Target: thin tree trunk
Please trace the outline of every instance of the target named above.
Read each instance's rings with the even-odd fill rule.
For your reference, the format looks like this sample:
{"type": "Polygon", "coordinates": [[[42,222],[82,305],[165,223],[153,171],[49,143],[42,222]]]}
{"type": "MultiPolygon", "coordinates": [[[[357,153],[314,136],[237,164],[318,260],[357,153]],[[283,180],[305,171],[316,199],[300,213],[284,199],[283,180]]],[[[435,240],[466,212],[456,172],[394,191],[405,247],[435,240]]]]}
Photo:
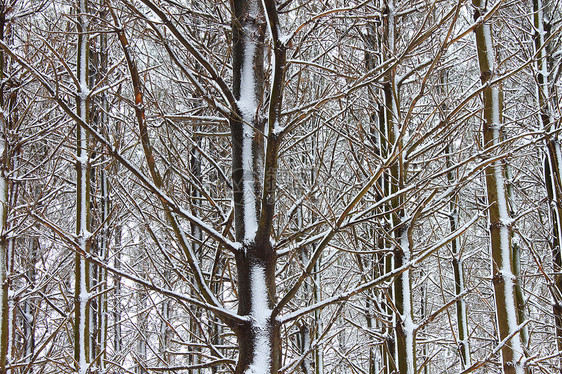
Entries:
{"type": "MultiPolygon", "coordinates": [[[[371,106],[370,125],[371,141],[382,160],[387,156],[389,147],[386,136],[385,109],[377,92],[379,89],[369,85],[369,102],[371,106]]],[[[382,290],[372,290],[366,292],[366,316],[368,329],[376,329],[380,331],[381,336],[391,336],[388,332],[388,323],[383,318],[390,319],[391,312],[386,304],[382,290]],[[380,319],[375,318],[375,313],[383,314],[380,319]]],[[[382,36],[379,31],[381,24],[381,18],[377,18],[367,25],[365,62],[366,70],[370,71],[378,66],[384,58],[382,51],[382,36]]],[[[390,373],[392,365],[392,349],[389,349],[389,341],[385,340],[376,347],[370,347],[369,374],[390,373]]],[[[372,261],[372,279],[383,275],[385,271],[385,263],[388,259],[385,253],[374,255],[372,261]]],[[[388,242],[383,235],[373,230],[374,240],[374,246],[376,250],[383,251],[388,247],[388,242]]],[[[379,198],[388,194],[388,175],[385,173],[378,182],[379,192],[379,198]]]]}
{"type": "MultiPolygon", "coordinates": [[[[116,357],[120,358],[122,353],[122,341],[121,318],[122,313],[121,296],[121,278],[116,272],[113,279],[114,285],[114,298],[113,315],[114,353],[116,357]]],[[[122,225],[117,225],[115,229],[115,244],[114,267],[119,270],[121,269],[122,234],[122,225]]]]}
{"type": "MultiPolygon", "coordinates": [[[[107,272],[105,268],[96,264],[91,264],[92,282],[92,290],[99,295],[90,301],[92,317],[91,336],[91,357],[96,359],[96,364],[101,373],[105,372],[105,365],[107,346],[107,293],[102,291],[107,288],[107,272]]],[[[108,259],[109,242],[110,238],[108,217],[110,212],[110,198],[107,172],[103,163],[105,157],[102,151],[100,154],[92,154],[92,158],[97,158],[103,166],[90,171],[92,191],[99,190],[98,194],[92,193],[92,207],[96,207],[99,219],[94,226],[101,226],[100,234],[93,243],[92,250],[96,256],[104,261],[108,259]],[[100,196],[98,201],[96,195],[100,196]]],[[[107,33],[101,33],[92,45],[90,49],[91,62],[90,87],[93,87],[102,81],[107,71],[107,60],[108,56],[107,45],[107,33]]],[[[98,95],[98,99],[91,102],[91,121],[95,129],[103,133],[108,125],[108,104],[105,92],[98,95]]],[[[107,10],[103,10],[100,14],[100,19],[107,19],[107,10]]]]}
{"type": "MultiPolygon", "coordinates": [[[[3,115],[0,121],[1,130],[0,148],[1,163],[0,178],[0,282],[0,372],[5,374],[9,355],[10,334],[9,327],[10,314],[8,300],[9,302],[9,276],[8,272],[9,262],[9,241],[7,236],[8,230],[8,219],[10,156],[9,142],[7,137],[9,133],[8,129],[9,125],[7,120],[3,115]]],[[[3,5],[0,11],[0,37],[4,42],[5,36],[7,7],[3,5]]],[[[3,51],[0,54],[0,80],[4,81],[6,73],[6,63],[3,51]]],[[[0,93],[0,104],[3,112],[6,105],[5,94],[2,86],[0,93]]]]}
{"type": "MultiPolygon", "coordinates": [[[[201,348],[199,348],[199,336],[202,334],[200,321],[202,313],[201,308],[193,307],[194,311],[190,318],[190,331],[191,339],[195,344],[189,348],[191,352],[189,362],[190,365],[196,365],[201,363],[201,348]]],[[[198,183],[201,183],[202,174],[201,165],[201,155],[194,146],[190,151],[189,160],[191,174],[198,183]]],[[[194,239],[191,244],[193,253],[197,256],[200,262],[203,256],[201,245],[203,241],[203,234],[201,228],[192,223],[191,228],[191,234],[194,239]]],[[[197,217],[199,214],[201,194],[197,188],[190,187],[191,209],[193,216],[197,217]]],[[[202,146],[199,138],[195,137],[194,142],[198,147],[202,146]]],[[[201,373],[200,369],[194,369],[193,374],[201,373]]],[[[194,289],[192,292],[197,293],[194,289]]]]}
{"type": "MultiPolygon", "coordinates": [[[[162,366],[168,365],[172,366],[173,364],[171,361],[172,356],[169,354],[170,346],[170,329],[168,325],[170,323],[171,313],[170,306],[172,301],[168,299],[163,299],[161,309],[162,320],[160,321],[159,342],[159,354],[162,366]]],[[[165,270],[164,275],[166,279],[171,279],[172,274],[170,270],[165,270]]]]}
{"type": "MultiPolygon", "coordinates": [[[[503,161],[496,161],[486,168],[486,183],[489,208],[488,212],[490,232],[492,265],[492,275],[496,309],[496,316],[500,342],[514,334],[512,338],[501,347],[503,370],[505,374],[524,373],[528,372],[524,366],[525,354],[519,327],[519,307],[517,303],[515,285],[517,280],[513,272],[514,262],[513,258],[511,217],[508,207],[508,199],[505,178],[505,167],[503,161]]],[[[491,28],[489,22],[482,22],[475,29],[479,63],[483,87],[484,116],[483,121],[483,139],[485,148],[490,149],[502,141],[502,113],[501,90],[499,86],[489,84],[495,72],[495,59],[492,41],[491,28]]],[[[475,20],[479,20],[486,11],[481,0],[472,0],[475,8],[475,20]]]]}
{"type": "MultiPolygon", "coordinates": [[[[148,291],[142,286],[138,284],[136,292],[136,301],[137,319],[136,326],[137,332],[136,357],[137,363],[135,372],[138,374],[146,374],[147,372],[145,368],[147,364],[148,353],[147,344],[149,340],[148,317],[148,313],[147,309],[148,303],[148,291]]],[[[137,248],[136,259],[137,271],[140,278],[147,279],[148,273],[146,266],[146,261],[145,257],[146,249],[142,241],[137,248]]]]}
{"type": "MultiPolygon", "coordinates": [[[[91,244],[90,235],[90,176],[89,153],[89,136],[86,130],[78,124],[76,134],[77,138],[76,149],[76,198],[77,202],[76,219],[76,234],[80,244],[80,248],[75,257],[75,309],[74,332],[74,356],[77,373],[85,373],[89,370],[90,362],[90,337],[89,287],[90,279],[89,264],[85,257],[90,251],[91,244]]],[[[88,55],[87,12],[87,5],[86,0],[79,0],[77,23],[78,38],[77,57],[77,74],[80,85],[77,97],[77,114],[85,123],[89,121],[88,55]]]]}
{"type": "MultiPolygon", "coordinates": [[[[396,310],[394,317],[395,339],[395,354],[394,358],[397,366],[398,372],[402,374],[414,374],[416,369],[416,359],[415,332],[413,319],[414,315],[411,290],[411,270],[408,269],[395,279],[393,290],[394,303],[396,310]]],[[[399,268],[408,263],[411,257],[412,240],[408,228],[402,220],[407,217],[402,207],[404,199],[402,195],[398,195],[391,200],[391,229],[394,239],[392,244],[393,248],[393,269],[399,268]]],[[[396,83],[396,69],[389,69],[383,84],[383,93],[385,109],[384,129],[381,133],[385,135],[387,144],[387,150],[396,146],[396,142],[401,142],[398,138],[400,131],[400,120],[398,90],[396,83]]],[[[383,52],[385,60],[393,58],[395,54],[396,31],[395,12],[394,0],[385,0],[383,14],[383,52]]],[[[404,187],[405,179],[405,172],[402,156],[390,168],[388,193],[394,194],[400,189],[404,187]]],[[[398,144],[399,149],[403,146],[398,144]]]]}
{"type": "MultiPolygon", "coordinates": [[[[534,47],[537,57],[535,71],[537,83],[537,99],[539,107],[538,119],[541,129],[546,133],[546,153],[544,169],[544,177],[549,201],[552,236],[551,244],[553,267],[553,284],[550,288],[553,298],[553,310],[555,325],[555,333],[558,352],[562,352],[562,256],[561,252],[562,236],[562,178],[561,174],[562,154],[558,132],[559,128],[557,122],[552,120],[552,112],[550,80],[550,64],[549,57],[551,53],[550,45],[545,42],[550,37],[549,26],[546,20],[549,16],[548,9],[542,0],[533,0],[534,47]]],[[[558,362],[558,372],[562,374],[562,356],[558,362]]]]}
{"type": "MultiPolygon", "coordinates": [[[[18,82],[11,74],[9,61],[4,54],[0,51],[0,79],[2,83],[0,89],[0,109],[3,114],[0,120],[0,288],[0,371],[4,373],[14,356],[15,329],[16,313],[15,300],[10,294],[12,283],[12,274],[15,274],[14,263],[14,255],[16,236],[9,234],[10,226],[11,207],[15,206],[17,202],[18,188],[17,176],[12,175],[18,168],[19,153],[18,140],[18,134],[15,130],[18,120],[18,82]]],[[[12,42],[13,35],[11,18],[12,12],[17,0],[9,2],[3,2],[0,6],[0,39],[4,42],[12,42]]]]}
{"type": "MultiPolygon", "coordinates": [[[[465,369],[471,366],[471,361],[470,348],[468,340],[468,318],[465,298],[460,296],[465,290],[463,265],[460,238],[456,237],[451,242],[452,259],[455,287],[455,296],[459,298],[456,302],[456,314],[458,333],[458,350],[461,361],[461,368],[465,369]]],[[[459,227],[458,218],[459,220],[458,197],[456,196],[449,202],[449,224],[451,233],[456,232],[459,227]]],[[[453,145],[451,141],[447,148],[447,156],[446,161],[448,169],[452,166],[451,157],[453,153],[453,145]]],[[[447,177],[450,185],[455,183],[456,177],[453,171],[447,172],[447,177]]]]}
{"type": "MultiPolygon", "coordinates": [[[[461,367],[463,370],[471,366],[471,360],[470,347],[468,339],[468,318],[465,298],[460,296],[465,290],[464,273],[462,257],[461,242],[460,237],[455,237],[450,243],[452,255],[452,263],[455,286],[455,296],[458,298],[456,302],[456,315],[458,334],[457,340],[458,344],[458,350],[461,362],[461,367]]],[[[456,232],[459,227],[459,199],[457,194],[450,200],[448,216],[449,220],[450,233],[456,232]]],[[[446,151],[446,166],[449,171],[447,173],[447,179],[450,186],[454,185],[458,177],[456,172],[453,168],[454,164],[452,158],[454,154],[454,142],[452,139],[447,146],[446,151]]],[[[448,95],[446,88],[448,84],[447,74],[444,71],[441,75],[441,82],[442,88],[441,92],[443,102],[440,109],[440,119],[444,120],[448,113],[447,99],[448,95]]]]}
{"type": "MultiPolygon", "coordinates": [[[[35,318],[36,306],[32,300],[26,299],[23,304],[22,311],[22,331],[23,341],[22,354],[25,361],[29,360],[35,352],[35,318]]],[[[29,260],[27,264],[28,271],[26,276],[29,282],[29,287],[31,288],[35,286],[36,282],[36,271],[35,267],[37,262],[37,256],[39,249],[39,239],[36,235],[32,237],[28,238],[27,245],[29,252],[29,260]]],[[[30,367],[30,372],[33,372],[33,366],[30,367]]]]}

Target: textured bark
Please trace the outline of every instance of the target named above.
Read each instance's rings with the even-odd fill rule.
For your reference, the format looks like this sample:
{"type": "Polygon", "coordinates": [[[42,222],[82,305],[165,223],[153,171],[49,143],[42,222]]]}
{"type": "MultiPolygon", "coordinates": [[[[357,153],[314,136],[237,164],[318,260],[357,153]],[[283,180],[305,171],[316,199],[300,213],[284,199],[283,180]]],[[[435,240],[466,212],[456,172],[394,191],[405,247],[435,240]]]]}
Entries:
{"type": "Polygon", "coordinates": [[[247,322],[234,328],[239,344],[239,354],[236,373],[277,373],[281,359],[280,327],[272,313],[276,298],[275,270],[276,254],[270,242],[275,203],[277,154],[279,143],[278,125],[282,100],[282,86],[285,62],[285,46],[280,42],[278,21],[275,1],[235,0],[231,3],[234,17],[232,22],[233,36],[233,94],[237,104],[236,112],[230,120],[232,147],[235,239],[243,245],[242,250],[236,253],[236,264],[238,275],[238,295],[239,299],[238,314],[247,317],[247,322]],[[267,29],[273,42],[273,74],[266,119],[260,115],[264,86],[264,41],[267,29]]]}
{"type": "MultiPolygon", "coordinates": [[[[499,336],[500,342],[514,334],[512,338],[501,347],[503,370],[506,374],[527,372],[524,366],[525,355],[519,327],[519,307],[516,300],[516,292],[515,285],[517,281],[512,271],[514,263],[513,257],[511,216],[507,204],[508,199],[505,181],[505,166],[503,161],[496,161],[486,167],[486,184],[489,207],[488,214],[491,246],[492,276],[499,336]]],[[[478,59],[483,87],[484,112],[483,117],[483,141],[485,149],[491,149],[502,141],[502,117],[501,88],[497,85],[492,85],[491,81],[494,75],[495,60],[492,42],[491,25],[487,22],[482,22],[475,28],[478,59]]],[[[472,0],[475,8],[475,20],[479,20],[485,12],[484,5],[480,0],[472,0]]]]}

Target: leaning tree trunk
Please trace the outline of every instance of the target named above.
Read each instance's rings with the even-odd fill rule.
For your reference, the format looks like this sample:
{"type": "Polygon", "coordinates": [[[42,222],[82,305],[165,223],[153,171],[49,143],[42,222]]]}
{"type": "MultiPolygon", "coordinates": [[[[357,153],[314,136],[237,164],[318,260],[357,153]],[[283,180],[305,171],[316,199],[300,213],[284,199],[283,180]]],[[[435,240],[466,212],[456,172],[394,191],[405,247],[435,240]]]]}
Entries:
{"type": "MultiPolygon", "coordinates": [[[[519,321],[519,306],[516,299],[516,285],[517,279],[513,273],[512,230],[512,221],[508,206],[508,199],[505,178],[505,165],[503,161],[497,160],[486,167],[486,183],[489,208],[488,213],[492,263],[492,276],[499,336],[503,364],[503,370],[505,374],[526,373],[526,369],[524,365],[525,355],[519,324],[524,321],[519,321]]],[[[477,50],[483,88],[484,113],[483,120],[483,140],[485,149],[493,149],[502,141],[502,109],[501,90],[499,85],[491,83],[494,76],[495,58],[492,42],[491,27],[489,21],[481,22],[475,29],[477,50]]],[[[485,14],[484,3],[480,0],[472,0],[475,8],[475,20],[479,20],[485,14]]]]}

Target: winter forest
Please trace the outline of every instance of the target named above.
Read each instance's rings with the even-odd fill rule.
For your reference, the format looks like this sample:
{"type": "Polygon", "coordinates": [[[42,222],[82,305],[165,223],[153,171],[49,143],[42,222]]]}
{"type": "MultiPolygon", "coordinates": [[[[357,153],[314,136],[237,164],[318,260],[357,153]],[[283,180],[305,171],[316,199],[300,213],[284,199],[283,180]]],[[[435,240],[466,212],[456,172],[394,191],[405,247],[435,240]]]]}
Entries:
{"type": "Polygon", "coordinates": [[[562,0],[0,0],[0,373],[148,374],[153,373],[317,374],[562,373],[562,0]]]}

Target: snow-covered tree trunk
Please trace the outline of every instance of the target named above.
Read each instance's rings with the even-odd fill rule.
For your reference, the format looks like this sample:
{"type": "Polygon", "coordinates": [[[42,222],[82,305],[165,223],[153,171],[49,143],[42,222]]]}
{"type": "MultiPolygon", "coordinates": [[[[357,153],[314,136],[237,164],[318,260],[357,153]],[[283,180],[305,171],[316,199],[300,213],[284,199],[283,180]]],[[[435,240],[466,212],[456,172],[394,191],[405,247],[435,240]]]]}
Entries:
{"type": "MultiPolygon", "coordinates": [[[[526,373],[525,361],[526,357],[520,332],[519,309],[517,303],[515,285],[518,280],[513,273],[512,232],[512,220],[508,207],[508,199],[505,178],[505,165],[503,161],[497,160],[485,168],[486,184],[489,207],[488,211],[492,264],[492,274],[499,338],[501,349],[504,374],[526,373]]],[[[490,21],[483,21],[475,29],[477,51],[483,89],[484,114],[482,127],[484,148],[493,150],[502,140],[502,93],[499,85],[491,83],[495,73],[495,60],[490,21]]],[[[475,20],[480,21],[486,10],[481,0],[472,0],[475,8],[475,20]]]]}
{"type": "MultiPolygon", "coordinates": [[[[99,294],[96,299],[97,301],[97,312],[96,316],[97,324],[97,339],[96,350],[94,354],[97,359],[97,364],[101,373],[105,373],[107,350],[108,320],[108,303],[106,290],[108,277],[107,271],[103,266],[98,266],[96,283],[98,288],[96,290],[99,294]]],[[[101,196],[101,211],[100,218],[102,225],[101,235],[99,241],[99,250],[98,257],[104,261],[107,261],[109,257],[110,230],[109,224],[110,204],[109,185],[106,170],[100,170],[101,196]]]]}
{"type": "MultiPolygon", "coordinates": [[[[201,350],[198,346],[198,337],[202,334],[200,321],[202,312],[199,308],[195,308],[194,312],[190,319],[190,328],[192,340],[195,344],[189,348],[191,352],[189,360],[189,365],[194,365],[201,364],[201,350]]],[[[190,150],[189,160],[190,172],[197,182],[201,183],[202,174],[201,169],[201,154],[195,147],[190,150]]],[[[194,239],[191,244],[193,253],[197,256],[200,262],[202,258],[202,252],[201,243],[203,243],[203,234],[199,225],[191,224],[191,234],[194,239]]],[[[201,196],[200,191],[196,188],[188,187],[190,192],[192,209],[192,213],[196,218],[199,214],[201,196]]],[[[195,136],[194,143],[199,147],[201,146],[201,142],[195,136]]],[[[193,374],[201,373],[199,369],[194,369],[193,374]]],[[[196,291],[192,290],[195,296],[196,291]]]]}
{"type": "MultiPolygon", "coordinates": [[[[173,365],[172,359],[174,358],[169,354],[170,350],[170,344],[171,330],[169,326],[172,313],[171,312],[171,306],[172,302],[168,299],[163,299],[161,307],[161,312],[162,320],[160,321],[159,332],[159,359],[162,360],[159,364],[159,366],[173,365]]],[[[172,274],[170,270],[165,270],[164,273],[167,279],[171,279],[172,274]]]]}
{"type": "MultiPolygon", "coordinates": [[[[95,264],[91,264],[92,288],[98,295],[90,301],[91,305],[91,332],[91,357],[96,359],[96,364],[101,373],[105,373],[105,362],[107,350],[107,320],[108,312],[107,293],[102,291],[107,288],[107,270],[102,266],[95,264]]],[[[92,154],[92,158],[97,158],[102,166],[90,171],[92,188],[98,193],[93,194],[91,204],[97,211],[96,227],[100,227],[99,234],[94,240],[92,252],[103,261],[107,261],[109,248],[110,236],[109,218],[110,210],[110,196],[108,175],[104,164],[105,154],[92,154]]],[[[107,71],[108,58],[107,33],[101,33],[96,40],[92,40],[90,48],[90,67],[92,72],[89,77],[90,87],[94,87],[102,82],[107,71]]],[[[98,94],[97,100],[91,100],[91,122],[94,127],[101,132],[107,132],[109,106],[106,93],[98,94]]],[[[107,11],[103,10],[100,14],[100,19],[107,19],[107,11]]]]}
{"type": "MultiPolygon", "coordinates": [[[[142,286],[138,284],[136,292],[136,321],[135,326],[137,333],[136,351],[135,354],[137,363],[135,373],[140,374],[147,374],[147,370],[145,368],[147,364],[148,352],[148,342],[150,338],[150,332],[148,322],[149,318],[148,305],[148,291],[142,286]]],[[[135,258],[137,267],[136,271],[141,277],[146,278],[148,274],[147,267],[147,260],[145,257],[146,251],[144,239],[138,246],[135,258]]]]}
{"type": "Polygon", "coordinates": [[[261,184],[260,178],[263,172],[263,134],[264,123],[260,115],[260,105],[264,82],[263,60],[265,28],[262,4],[255,0],[233,0],[233,93],[238,105],[238,117],[231,120],[234,195],[236,240],[243,244],[243,248],[236,256],[238,275],[239,303],[238,314],[247,317],[247,323],[239,327],[236,332],[239,344],[239,354],[236,373],[269,373],[277,372],[279,353],[279,328],[272,319],[271,310],[273,306],[275,293],[275,269],[276,257],[270,242],[269,235],[257,238],[261,184]]]}
{"type": "MultiPolygon", "coordinates": [[[[10,289],[9,284],[9,271],[10,245],[8,235],[9,178],[11,158],[11,151],[9,145],[9,125],[7,117],[2,115],[0,119],[0,186],[0,298],[0,372],[5,373],[9,358],[10,334],[10,326],[9,293],[10,289]]],[[[0,11],[0,38],[4,41],[8,10],[6,5],[2,4],[0,11]]],[[[6,80],[6,65],[5,56],[2,50],[0,53],[0,81],[6,80]]],[[[0,110],[4,113],[8,113],[7,103],[4,97],[3,84],[0,93],[0,110]]]]}
{"type": "MultiPolygon", "coordinates": [[[[78,123],[76,129],[76,235],[79,242],[79,249],[75,256],[75,308],[74,331],[74,352],[75,368],[78,373],[87,373],[90,365],[90,331],[89,288],[90,280],[89,263],[85,258],[90,252],[91,243],[90,224],[90,184],[89,133],[78,123]]],[[[89,107],[88,60],[89,49],[88,45],[89,39],[88,35],[87,0],[79,0],[77,10],[77,33],[78,37],[77,54],[77,76],[79,84],[76,100],[76,113],[84,123],[89,123],[89,107]]]]}
{"type": "MultiPolygon", "coordinates": [[[[550,210],[550,224],[552,228],[552,238],[551,242],[553,266],[553,280],[551,288],[553,310],[555,325],[556,342],[558,351],[562,352],[562,255],[561,251],[562,235],[562,152],[560,144],[559,129],[559,122],[553,120],[552,96],[550,79],[551,71],[551,48],[547,41],[550,35],[549,24],[549,7],[541,0],[533,0],[533,7],[534,43],[536,58],[535,74],[537,85],[537,102],[539,106],[538,118],[540,129],[545,132],[546,144],[546,153],[544,169],[544,174],[550,210]]],[[[558,363],[558,370],[562,372],[562,356],[558,363]]]]}
{"type": "Polygon", "coordinates": [[[276,254],[270,240],[275,206],[276,172],[279,143],[283,77],[286,51],[281,39],[276,1],[234,0],[232,4],[233,20],[233,94],[236,101],[236,112],[230,120],[232,144],[234,203],[234,216],[236,240],[242,244],[242,249],[236,253],[236,264],[238,272],[238,314],[244,317],[247,322],[235,328],[239,344],[239,354],[236,373],[277,373],[280,363],[280,326],[272,312],[276,296],[275,272],[276,254]],[[270,35],[273,46],[271,54],[272,74],[269,100],[265,118],[261,115],[264,84],[264,43],[266,30],[270,35]]]}
{"type": "MultiPolygon", "coordinates": [[[[115,273],[113,278],[114,288],[113,297],[114,295],[114,301],[112,315],[113,313],[113,346],[114,356],[120,357],[122,349],[122,330],[121,325],[122,311],[121,298],[122,300],[121,285],[121,278],[119,274],[115,273]]],[[[118,224],[115,228],[115,243],[114,266],[117,270],[121,270],[122,233],[122,226],[118,224]]]]}
{"type": "MultiPolygon", "coordinates": [[[[0,221],[1,225],[0,248],[0,280],[1,284],[0,297],[0,359],[0,372],[6,372],[6,365],[8,358],[8,351],[10,335],[9,332],[9,323],[10,315],[8,305],[9,292],[8,271],[8,251],[9,245],[6,236],[7,230],[8,196],[6,171],[3,163],[0,178],[0,221]]],[[[5,158],[6,153],[6,148],[4,143],[2,153],[5,158]]]]}
{"type": "MultiPolygon", "coordinates": [[[[369,373],[390,373],[392,365],[392,351],[389,347],[392,340],[388,330],[391,311],[386,304],[385,297],[382,290],[373,289],[365,292],[366,304],[365,316],[368,330],[378,330],[382,336],[388,338],[376,347],[370,347],[369,373]],[[378,319],[376,313],[382,314],[378,319]]],[[[386,137],[385,108],[381,103],[382,99],[380,94],[380,90],[373,85],[368,87],[370,111],[370,139],[381,159],[387,158],[389,150],[389,145],[386,137]]],[[[381,18],[379,17],[367,24],[365,39],[366,48],[365,63],[367,72],[376,68],[384,59],[382,51],[382,36],[380,32],[381,18]]],[[[390,268],[385,263],[391,260],[385,253],[373,255],[372,260],[366,264],[372,268],[371,275],[373,279],[381,276],[390,268]]],[[[373,244],[376,250],[384,251],[390,246],[385,234],[373,230],[373,244]]],[[[389,194],[388,174],[386,172],[378,182],[380,198],[389,194]]],[[[385,221],[389,221],[389,217],[384,217],[385,221]]],[[[390,227],[390,222],[386,226],[390,227]]]]}
{"type": "MultiPolygon", "coordinates": [[[[415,330],[412,298],[411,269],[403,271],[394,281],[393,290],[393,301],[396,308],[394,315],[394,328],[395,334],[394,361],[399,374],[414,374],[416,369],[416,361],[415,330]]],[[[399,268],[407,264],[411,258],[412,240],[408,224],[402,220],[407,219],[403,205],[405,199],[402,195],[398,194],[390,201],[390,214],[389,221],[394,238],[392,242],[393,262],[393,269],[399,268]]],[[[402,148],[401,140],[399,139],[400,127],[399,89],[396,83],[396,68],[388,69],[383,84],[384,112],[384,127],[381,131],[387,143],[386,147],[387,151],[395,147],[402,148]]],[[[382,40],[384,61],[390,60],[395,56],[397,31],[396,26],[396,13],[394,0],[386,0],[383,9],[383,35],[382,40]]],[[[387,193],[396,194],[404,185],[406,180],[405,169],[402,155],[391,165],[387,193]]]]}
{"type": "MultiPolygon", "coordinates": [[[[540,128],[546,133],[546,153],[544,169],[544,175],[550,210],[550,224],[552,228],[552,238],[553,284],[551,288],[557,350],[562,352],[562,256],[561,252],[562,236],[562,169],[562,150],[560,146],[559,127],[558,122],[552,120],[552,95],[550,85],[551,64],[549,58],[552,49],[546,42],[550,36],[548,20],[549,7],[541,0],[533,0],[533,17],[534,35],[533,35],[535,51],[537,57],[535,69],[535,73],[537,84],[537,102],[539,106],[538,118],[540,128]]],[[[560,357],[558,370],[562,372],[562,359],[560,357]]]]}
{"type": "MultiPolygon", "coordinates": [[[[35,319],[36,305],[34,301],[26,298],[23,303],[21,314],[21,333],[23,340],[22,353],[23,357],[31,357],[35,350],[35,319]]],[[[26,275],[30,287],[34,287],[36,284],[36,273],[37,255],[39,247],[39,238],[36,236],[32,236],[26,240],[27,248],[28,246],[29,260],[27,266],[28,270],[26,275]]]]}
{"type": "MultiPolygon", "coordinates": [[[[18,125],[18,112],[20,108],[18,101],[19,82],[10,58],[2,52],[0,52],[0,108],[1,115],[0,122],[0,288],[0,372],[7,372],[10,362],[14,359],[16,336],[16,327],[15,323],[17,314],[16,299],[12,289],[12,282],[15,275],[15,252],[16,236],[11,232],[14,226],[11,222],[13,207],[17,205],[18,189],[19,184],[15,174],[19,167],[20,153],[21,148],[18,146],[21,136],[16,130],[18,125]]],[[[14,35],[14,8],[17,2],[16,0],[0,3],[0,39],[4,42],[13,43],[14,35]]]]}
{"type": "MultiPolygon", "coordinates": [[[[313,370],[312,363],[308,354],[311,349],[311,345],[314,331],[313,332],[314,326],[303,320],[299,328],[299,332],[297,336],[297,341],[299,348],[299,353],[306,356],[302,360],[300,367],[303,374],[313,374],[313,370]]],[[[303,294],[305,298],[309,295],[314,295],[314,284],[312,284],[312,279],[303,283],[303,294]]],[[[309,250],[305,246],[301,253],[301,263],[308,263],[309,259],[309,250]]],[[[302,211],[300,208],[297,219],[297,225],[301,228],[303,223],[302,216],[302,211]]],[[[314,300],[313,296],[312,300],[314,300]]]]}

